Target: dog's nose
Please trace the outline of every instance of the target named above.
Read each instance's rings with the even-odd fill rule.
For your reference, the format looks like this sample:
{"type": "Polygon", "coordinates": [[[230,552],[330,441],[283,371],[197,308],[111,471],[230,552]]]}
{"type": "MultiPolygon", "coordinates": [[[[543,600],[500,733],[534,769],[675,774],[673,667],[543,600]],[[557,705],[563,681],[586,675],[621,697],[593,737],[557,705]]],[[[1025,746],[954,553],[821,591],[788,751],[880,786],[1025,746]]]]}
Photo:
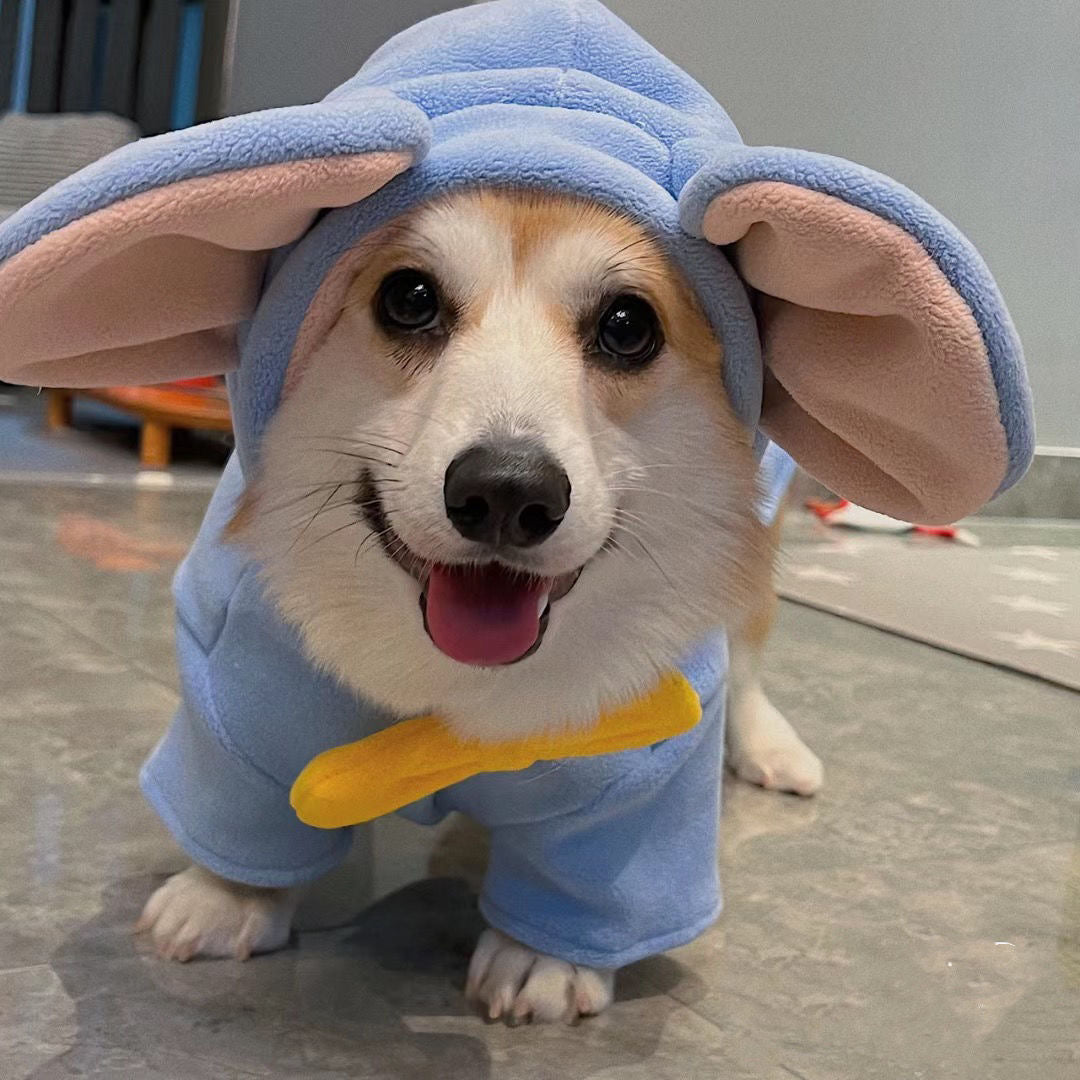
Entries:
{"type": "Polygon", "coordinates": [[[467,539],[498,546],[530,547],[543,542],[558,528],[569,508],[571,485],[565,470],[536,443],[528,440],[509,440],[504,442],[476,445],[466,450],[452,461],[444,476],[444,497],[446,514],[456,530],[467,539]]]}

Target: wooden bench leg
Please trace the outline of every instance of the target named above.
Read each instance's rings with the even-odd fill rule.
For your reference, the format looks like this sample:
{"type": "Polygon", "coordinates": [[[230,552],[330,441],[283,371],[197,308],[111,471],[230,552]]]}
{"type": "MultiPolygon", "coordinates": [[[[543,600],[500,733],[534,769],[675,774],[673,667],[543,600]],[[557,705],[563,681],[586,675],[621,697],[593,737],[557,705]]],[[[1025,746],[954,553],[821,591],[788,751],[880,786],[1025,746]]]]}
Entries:
{"type": "Polygon", "coordinates": [[[171,455],[171,429],[168,425],[156,420],[146,420],[142,423],[140,446],[140,463],[143,468],[164,469],[169,466],[171,455]]]}
{"type": "Polygon", "coordinates": [[[57,431],[71,426],[72,420],[72,394],[66,390],[51,389],[47,391],[46,414],[46,420],[49,431],[57,431]]]}

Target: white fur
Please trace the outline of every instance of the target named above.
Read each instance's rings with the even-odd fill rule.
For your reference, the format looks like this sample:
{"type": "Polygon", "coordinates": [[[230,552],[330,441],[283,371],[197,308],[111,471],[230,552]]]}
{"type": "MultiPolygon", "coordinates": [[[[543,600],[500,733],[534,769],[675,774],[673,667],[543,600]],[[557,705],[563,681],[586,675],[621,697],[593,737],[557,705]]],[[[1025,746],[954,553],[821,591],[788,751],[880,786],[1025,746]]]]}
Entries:
{"type": "Polygon", "coordinates": [[[136,932],[149,932],[159,956],[184,962],[197,956],[228,957],[245,960],[254,954],[279,949],[288,941],[292,919],[299,899],[295,890],[253,888],[226,881],[199,866],[193,866],[172,876],[151,895],[136,926],[136,932]]]}

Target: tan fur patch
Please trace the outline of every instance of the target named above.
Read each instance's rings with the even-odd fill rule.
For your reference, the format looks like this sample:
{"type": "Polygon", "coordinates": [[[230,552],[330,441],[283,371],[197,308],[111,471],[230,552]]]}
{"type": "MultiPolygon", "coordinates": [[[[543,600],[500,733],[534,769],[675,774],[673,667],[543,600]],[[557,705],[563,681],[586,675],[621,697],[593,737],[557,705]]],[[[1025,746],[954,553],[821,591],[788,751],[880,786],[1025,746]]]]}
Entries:
{"type": "Polygon", "coordinates": [[[768,561],[769,572],[752,595],[753,599],[739,633],[739,637],[757,653],[761,652],[771,634],[778,607],[778,599],[773,582],[773,567],[779,548],[783,522],[786,512],[786,503],[782,502],[769,526],[761,530],[760,542],[768,547],[770,557],[768,561]]]}
{"type": "Polygon", "coordinates": [[[225,540],[231,542],[239,541],[243,535],[250,527],[254,521],[258,509],[257,498],[249,487],[242,496],[234,513],[226,525],[224,531],[225,540]]]}
{"type": "Polygon", "coordinates": [[[417,243],[408,223],[416,211],[361,239],[355,254],[351,259],[359,268],[348,289],[343,310],[358,306],[366,306],[371,302],[381,281],[392,271],[405,267],[413,267],[426,271],[423,247],[417,243]]]}

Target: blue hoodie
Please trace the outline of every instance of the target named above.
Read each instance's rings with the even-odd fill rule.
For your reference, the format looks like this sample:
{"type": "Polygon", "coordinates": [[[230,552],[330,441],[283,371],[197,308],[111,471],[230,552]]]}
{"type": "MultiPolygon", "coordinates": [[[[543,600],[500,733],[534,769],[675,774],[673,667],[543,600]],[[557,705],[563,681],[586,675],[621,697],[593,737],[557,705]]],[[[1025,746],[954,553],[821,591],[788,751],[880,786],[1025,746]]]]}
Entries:
{"type": "MultiPolygon", "coordinates": [[[[333,268],[364,234],[433,195],[477,184],[557,190],[609,204],[649,227],[691,282],[724,350],[724,389],[764,455],[762,516],[770,518],[794,466],[770,435],[837,491],[889,514],[938,520],[969,511],[1022,476],[1032,450],[1031,410],[1021,352],[1003,303],[982,260],[953,226],[901,185],[858,165],[806,151],[745,146],[724,110],[708,93],[594,0],[499,0],[434,17],[394,38],[324,102],[221,120],[126,147],[51,190],[0,226],[0,376],[33,384],[78,385],[227,372],[238,447],[174,585],[183,704],[142,773],[142,790],[191,857],[226,878],[263,886],[296,885],[331,870],[349,849],[349,830],[316,830],[298,822],[289,805],[289,787],[308,760],[394,720],[318,671],[262,593],[257,564],[222,535],[258,462],[260,436],[278,405],[304,320],[333,268]]],[[[691,939],[714,919],[720,906],[716,857],[727,646],[720,630],[703,642],[688,642],[682,669],[702,700],[703,719],[691,732],[648,748],[473,777],[402,811],[422,823],[460,810],[492,828],[492,857],[480,904],[490,923],[540,951],[596,967],[617,967],[691,939]]]]}

